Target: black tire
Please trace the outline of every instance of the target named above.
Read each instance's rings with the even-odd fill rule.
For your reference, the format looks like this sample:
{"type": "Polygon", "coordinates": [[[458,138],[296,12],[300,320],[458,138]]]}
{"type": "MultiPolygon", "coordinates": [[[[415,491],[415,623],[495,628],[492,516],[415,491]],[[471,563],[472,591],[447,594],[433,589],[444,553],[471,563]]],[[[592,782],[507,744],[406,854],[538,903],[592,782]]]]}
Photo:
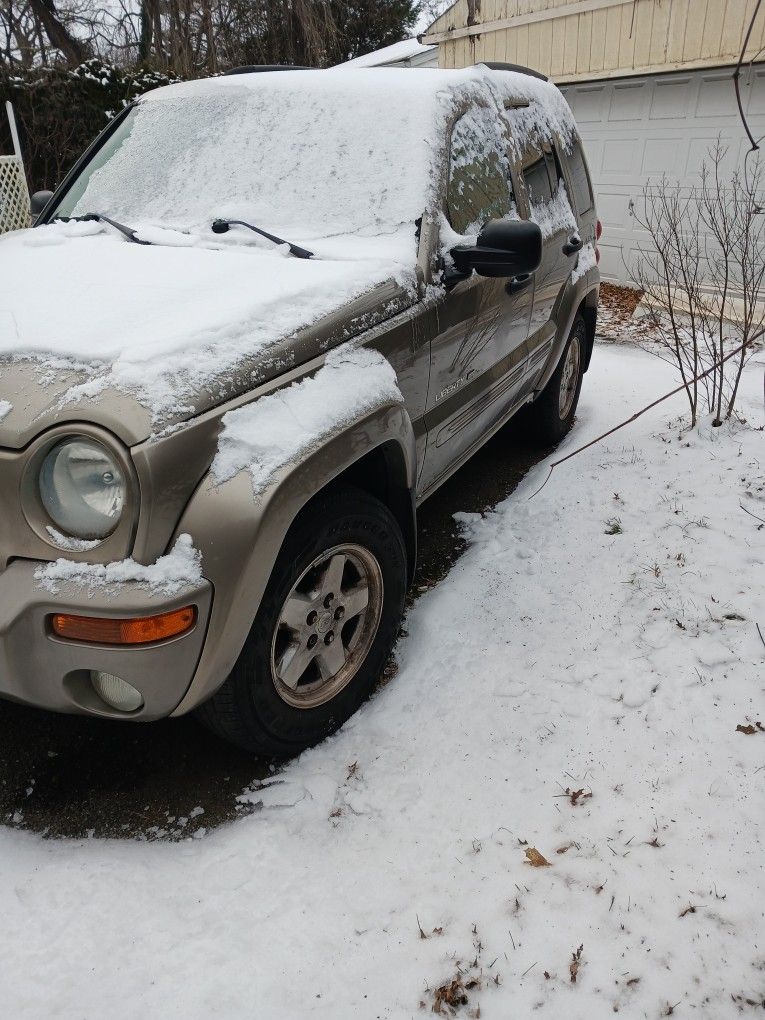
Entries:
{"type": "Polygon", "coordinates": [[[587,347],[586,327],[582,317],[578,314],[574,320],[568,340],[555,371],[542,392],[533,403],[527,406],[521,413],[521,418],[524,436],[536,445],[549,446],[559,442],[568,433],[574,421],[582,384],[587,347]],[[573,344],[578,345],[577,371],[572,393],[563,414],[561,407],[561,391],[564,384],[564,374],[570,350],[573,344]]]}
{"type": "Polygon", "coordinates": [[[217,735],[247,750],[266,756],[290,757],[323,740],[354,714],[372,691],[382,673],[398,635],[403,613],[407,582],[407,559],[404,541],[398,523],[384,504],[362,491],[348,488],[321,496],[301,514],[291,528],[278,557],[252,629],[232,673],[213,698],[197,710],[198,717],[217,735]],[[348,684],[327,702],[316,707],[293,707],[282,698],[272,673],[272,643],[285,602],[303,573],[323,552],[344,544],[352,544],[369,552],[378,562],[382,577],[381,609],[377,628],[368,650],[348,684]]]}

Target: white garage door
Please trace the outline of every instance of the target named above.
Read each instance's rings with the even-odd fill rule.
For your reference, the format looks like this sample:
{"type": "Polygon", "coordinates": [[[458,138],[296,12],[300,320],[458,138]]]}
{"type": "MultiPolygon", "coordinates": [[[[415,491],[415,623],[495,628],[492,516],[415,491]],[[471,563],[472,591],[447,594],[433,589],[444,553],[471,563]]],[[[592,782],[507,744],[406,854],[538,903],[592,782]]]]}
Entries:
{"type": "MultiPolygon", "coordinates": [[[[638,208],[644,184],[658,180],[663,173],[688,185],[695,182],[702,161],[719,136],[729,148],[729,163],[740,166],[749,146],[737,109],[730,68],[561,86],[579,124],[593,180],[599,217],[602,221],[601,268],[604,280],[629,282],[629,269],[636,245],[646,246],[644,235],[629,212],[633,201],[638,208]]],[[[756,138],[765,134],[765,64],[744,72],[741,82],[742,99],[750,126],[756,138]]]]}

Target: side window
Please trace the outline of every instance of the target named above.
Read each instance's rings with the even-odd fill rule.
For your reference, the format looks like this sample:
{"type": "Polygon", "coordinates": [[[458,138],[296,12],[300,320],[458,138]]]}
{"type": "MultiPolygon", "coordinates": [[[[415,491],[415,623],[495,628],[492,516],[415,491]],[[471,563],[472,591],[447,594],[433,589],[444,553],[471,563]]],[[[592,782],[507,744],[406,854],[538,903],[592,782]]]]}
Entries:
{"type": "Polygon", "coordinates": [[[450,171],[447,196],[448,218],[453,229],[460,234],[477,232],[488,220],[506,216],[514,207],[510,170],[500,123],[491,111],[475,107],[457,121],[452,132],[450,160],[450,171]]]}
{"type": "Polygon", "coordinates": [[[547,161],[543,155],[536,155],[528,165],[523,167],[523,176],[530,203],[534,206],[550,202],[553,196],[553,192],[547,165],[547,161]]]}
{"type": "Polygon", "coordinates": [[[545,157],[550,178],[553,195],[557,193],[559,185],[564,182],[564,178],[559,159],[555,149],[545,146],[545,157]]]}
{"type": "Polygon", "coordinates": [[[545,144],[543,152],[530,152],[524,162],[522,173],[530,204],[530,218],[539,225],[544,239],[564,230],[576,231],[577,223],[569,202],[559,159],[554,149],[545,144]]]}
{"type": "Polygon", "coordinates": [[[589,178],[580,141],[576,139],[571,153],[568,157],[569,167],[574,200],[580,215],[592,209],[594,202],[589,178]]]}

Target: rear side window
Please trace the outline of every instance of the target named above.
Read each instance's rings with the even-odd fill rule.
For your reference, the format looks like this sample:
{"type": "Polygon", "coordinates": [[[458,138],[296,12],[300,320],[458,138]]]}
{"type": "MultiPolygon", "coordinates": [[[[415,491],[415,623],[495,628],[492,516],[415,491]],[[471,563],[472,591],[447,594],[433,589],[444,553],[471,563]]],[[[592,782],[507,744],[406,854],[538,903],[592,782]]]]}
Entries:
{"type": "Polygon", "coordinates": [[[450,171],[447,197],[448,217],[452,228],[460,234],[476,233],[488,220],[505,217],[514,207],[510,168],[500,122],[492,111],[475,107],[460,118],[454,126],[451,142],[450,171]]]}
{"type": "Polygon", "coordinates": [[[573,149],[568,158],[574,200],[579,213],[583,214],[593,208],[594,202],[591,187],[581,145],[577,139],[574,144],[573,149]]]}
{"type": "Polygon", "coordinates": [[[577,230],[577,223],[569,201],[558,155],[552,147],[545,145],[542,152],[529,151],[522,172],[530,207],[530,218],[540,226],[544,239],[566,230],[573,232],[577,230]]]}
{"type": "Polygon", "coordinates": [[[541,155],[523,169],[523,176],[530,202],[534,205],[548,202],[553,198],[553,193],[545,156],[541,155]]]}

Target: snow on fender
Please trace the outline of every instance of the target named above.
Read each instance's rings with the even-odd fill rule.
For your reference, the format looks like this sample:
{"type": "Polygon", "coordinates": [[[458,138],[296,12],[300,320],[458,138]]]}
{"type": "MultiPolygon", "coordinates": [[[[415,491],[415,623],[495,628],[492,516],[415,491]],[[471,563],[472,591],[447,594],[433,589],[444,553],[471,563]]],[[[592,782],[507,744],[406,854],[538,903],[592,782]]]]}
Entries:
{"type": "Polygon", "coordinates": [[[223,428],[211,472],[216,484],[225,482],[241,471],[248,470],[251,476],[254,496],[260,496],[280,469],[318,447],[331,436],[366,413],[386,404],[404,404],[395,371],[387,360],[375,350],[345,345],[331,352],[317,373],[226,414],[222,420],[223,428]]]}

